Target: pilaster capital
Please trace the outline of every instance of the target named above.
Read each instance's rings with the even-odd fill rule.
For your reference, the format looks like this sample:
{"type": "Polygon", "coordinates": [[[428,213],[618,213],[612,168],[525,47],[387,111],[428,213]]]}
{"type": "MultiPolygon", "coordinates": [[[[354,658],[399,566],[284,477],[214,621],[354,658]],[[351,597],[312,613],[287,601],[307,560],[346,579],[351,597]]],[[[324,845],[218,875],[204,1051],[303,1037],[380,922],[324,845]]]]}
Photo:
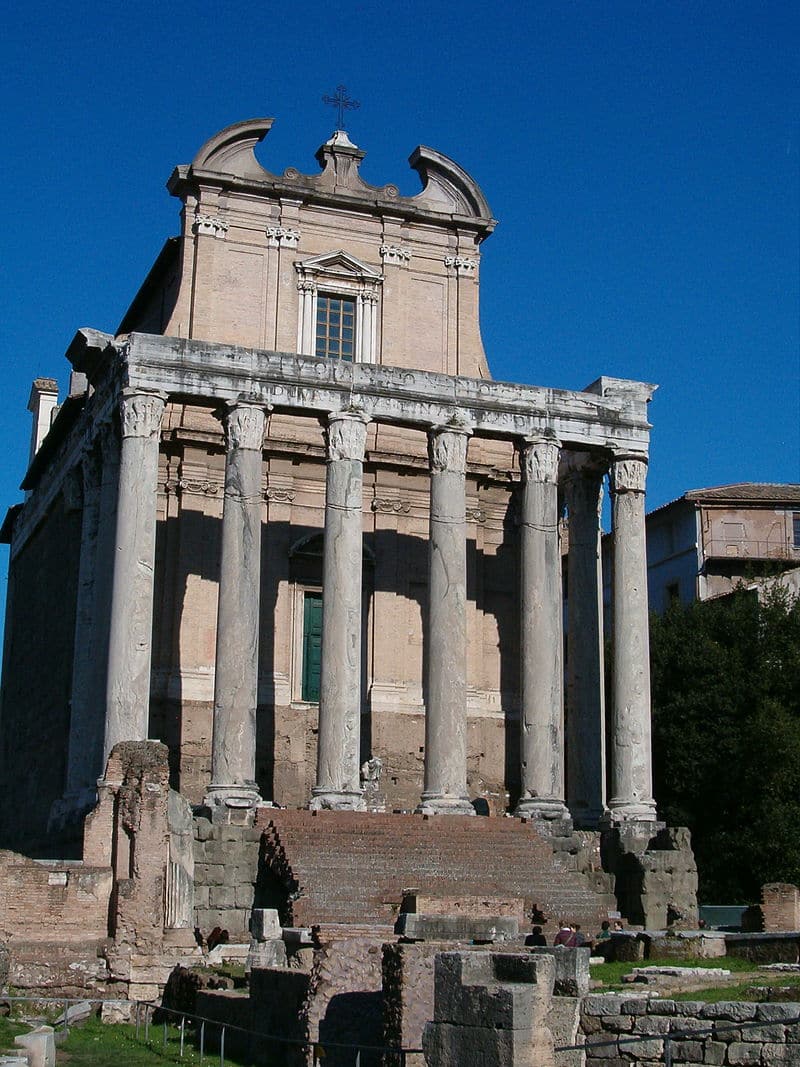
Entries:
{"type": "Polygon", "coordinates": [[[367,427],[370,421],[369,416],[362,412],[347,411],[330,413],[325,433],[327,461],[352,460],[363,461],[365,449],[367,427]]]}
{"type": "Polygon", "coordinates": [[[265,427],[266,411],[264,406],[248,402],[237,401],[229,404],[226,408],[224,418],[227,451],[248,450],[261,451],[265,427]]]}
{"type": "Polygon", "coordinates": [[[552,438],[530,437],[523,440],[520,450],[520,466],[523,479],[527,484],[531,482],[557,485],[560,455],[560,442],[552,438]]]}
{"type": "Polygon", "coordinates": [[[122,438],[142,438],[158,440],[167,397],[164,393],[125,389],[120,398],[119,404],[122,438]]]}
{"type": "Polygon", "coordinates": [[[223,239],[227,236],[228,228],[228,224],[222,217],[209,214],[196,213],[193,219],[192,226],[192,230],[195,235],[206,235],[218,238],[223,239]]]}
{"type": "Polygon", "coordinates": [[[447,425],[434,427],[429,431],[429,459],[432,473],[452,472],[464,475],[466,471],[466,463],[468,440],[472,432],[469,426],[456,423],[448,423],[447,425]]]}
{"type": "Polygon", "coordinates": [[[648,460],[645,455],[623,455],[614,457],[611,468],[610,485],[612,493],[629,492],[644,493],[646,480],[648,460]]]}

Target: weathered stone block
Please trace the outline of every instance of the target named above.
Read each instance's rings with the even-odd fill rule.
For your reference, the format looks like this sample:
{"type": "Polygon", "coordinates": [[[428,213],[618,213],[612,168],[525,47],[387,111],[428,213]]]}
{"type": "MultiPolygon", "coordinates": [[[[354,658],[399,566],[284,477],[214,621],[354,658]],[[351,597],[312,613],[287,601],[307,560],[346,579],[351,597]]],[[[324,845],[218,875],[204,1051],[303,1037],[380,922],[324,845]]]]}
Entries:
{"type": "Polygon", "coordinates": [[[560,946],[535,947],[529,950],[535,955],[550,955],[554,959],[555,969],[555,979],[554,994],[560,996],[583,996],[588,992],[590,979],[589,968],[589,959],[591,954],[589,948],[568,948],[560,946]]]}
{"type": "Polygon", "coordinates": [[[56,1061],[56,1053],[54,1031],[52,1026],[40,1026],[26,1034],[19,1035],[14,1038],[14,1044],[21,1049],[25,1050],[28,1058],[29,1067],[55,1067],[56,1061]]]}
{"type": "Polygon", "coordinates": [[[250,920],[250,931],[253,938],[257,941],[266,941],[281,938],[281,926],[278,911],[274,909],[254,908],[251,913],[250,920]]]}
{"type": "Polygon", "coordinates": [[[519,924],[515,918],[495,916],[494,917],[423,915],[412,913],[400,913],[395,926],[395,932],[410,939],[417,940],[439,940],[492,942],[517,937],[519,933],[519,924]]]}
{"type": "Polygon", "coordinates": [[[762,1047],[761,1043],[732,1042],[728,1048],[728,1063],[732,1065],[749,1065],[759,1065],[761,1062],[761,1051],[762,1047]]]}
{"type": "Polygon", "coordinates": [[[702,1005],[701,1011],[693,1014],[697,1014],[704,1019],[714,1019],[729,1020],[735,1022],[742,1022],[755,1020],[758,1005],[751,1003],[722,1001],[714,1004],[702,1005]]]}

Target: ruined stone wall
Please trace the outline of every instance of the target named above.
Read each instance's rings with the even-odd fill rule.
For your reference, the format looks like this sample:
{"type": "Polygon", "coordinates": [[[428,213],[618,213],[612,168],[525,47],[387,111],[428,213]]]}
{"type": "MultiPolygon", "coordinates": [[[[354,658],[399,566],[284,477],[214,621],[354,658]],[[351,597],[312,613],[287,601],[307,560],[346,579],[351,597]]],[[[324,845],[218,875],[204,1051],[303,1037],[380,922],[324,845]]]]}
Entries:
{"type": "Polygon", "coordinates": [[[673,1043],[673,1063],[678,1064],[694,1064],[715,1067],[720,1064],[751,1065],[793,1064],[800,1061],[800,1004],[722,1002],[713,1004],[689,1001],[627,999],[623,996],[587,996],[582,1005],[581,1026],[587,1044],[586,1067],[605,1067],[622,1062],[647,1065],[663,1062],[663,1042],[659,1037],[668,1033],[683,1032],[673,1043]],[[620,1039],[642,1037],[641,1043],[619,1044],[620,1039]],[[591,1043],[612,1042],[592,1052],[591,1043]]]}
{"type": "Polygon", "coordinates": [[[795,931],[800,930],[800,890],[796,885],[781,883],[773,883],[762,886],[762,894],[761,911],[764,931],[795,931]]]}
{"type": "Polygon", "coordinates": [[[65,780],[77,589],[81,513],[59,494],[45,520],[21,551],[12,558],[9,569],[9,603],[0,710],[0,762],[4,770],[0,780],[0,845],[38,856],[57,856],[65,853],[49,849],[45,830],[53,802],[61,796],[65,780]]]}
{"type": "Polygon", "coordinates": [[[113,879],[110,867],[87,866],[79,862],[60,863],[56,861],[38,863],[15,853],[4,851],[0,853],[0,938],[12,944],[17,941],[53,941],[86,943],[106,937],[108,932],[108,911],[113,879]]]}
{"type": "Polygon", "coordinates": [[[216,927],[228,931],[231,942],[249,941],[249,924],[250,912],[254,904],[262,829],[230,825],[214,825],[206,818],[196,818],[194,824],[195,846],[195,924],[205,937],[216,927]]]}

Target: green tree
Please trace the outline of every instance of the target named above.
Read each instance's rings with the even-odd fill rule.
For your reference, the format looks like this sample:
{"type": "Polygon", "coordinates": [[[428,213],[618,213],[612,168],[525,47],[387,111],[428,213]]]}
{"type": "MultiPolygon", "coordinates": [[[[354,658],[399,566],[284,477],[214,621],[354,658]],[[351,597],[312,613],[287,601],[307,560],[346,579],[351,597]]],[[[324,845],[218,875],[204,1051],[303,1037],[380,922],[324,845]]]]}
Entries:
{"type": "Polygon", "coordinates": [[[800,598],[792,598],[777,585],[759,602],[754,592],[741,589],[719,600],[672,606],[664,616],[651,618],[651,642],[655,794],[661,815],[671,824],[690,826],[699,872],[701,901],[712,903],[753,903],[759,900],[761,884],[773,881],[800,882],[800,598]]]}

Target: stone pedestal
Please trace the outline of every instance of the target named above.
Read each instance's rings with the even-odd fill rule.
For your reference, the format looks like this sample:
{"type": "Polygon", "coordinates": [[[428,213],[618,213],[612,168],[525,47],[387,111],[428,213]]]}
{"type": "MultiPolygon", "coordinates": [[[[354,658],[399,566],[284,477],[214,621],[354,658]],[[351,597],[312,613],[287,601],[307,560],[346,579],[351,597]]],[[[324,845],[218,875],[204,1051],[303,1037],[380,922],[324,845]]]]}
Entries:
{"type": "Polygon", "coordinates": [[[602,611],[602,581],[600,547],[600,516],[604,470],[592,457],[577,455],[571,456],[565,484],[569,523],[568,575],[567,772],[567,802],[575,825],[585,828],[595,828],[604,813],[605,779],[604,665],[602,611]]]}
{"type": "Polygon", "coordinates": [[[656,808],[652,792],[651,725],[645,507],[646,456],[624,456],[616,458],[612,466],[613,538],[613,624],[614,654],[612,700],[612,783],[609,811],[613,821],[656,821],[656,808]]]}
{"type": "Polygon", "coordinates": [[[431,430],[429,441],[431,476],[429,562],[429,608],[428,612],[424,790],[418,812],[475,815],[466,786],[467,730],[466,703],[466,541],[465,496],[466,457],[469,431],[466,427],[449,425],[431,430]]]}
{"type": "Polygon", "coordinates": [[[260,801],[255,775],[256,718],[258,693],[258,663],[262,498],[262,449],[265,421],[264,407],[249,403],[232,403],[225,413],[226,457],[218,606],[212,756],[212,779],[205,801],[217,813],[253,808],[260,801]]]}
{"type": "Polygon", "coordinates": [[[521,452],[522,485],[520,537],[521,587],[520,591],[521,731],[521,791],[515,814],[551,821],[568,818],[564,797],[564,766],[561,561],[559,537],[558,484],[559,444],[551,440],[538,439],[525,442],[521,452]]]}
{"type": "Polygon", "coordinates": [[[158,459],[160,428],[166,397],[162,394],[125,389],[120,400],[121,440],[110,620],[104,753],[106,757],[118,742],[146,740],[148,734],[149,714],[158,459]]]}
{"type": "Polygon", "coordinates": [[[346,412],[333,415],[328,419],[325,524],[323,567],[322,633],[317,778],[312,791],[311,808],[366,810],[360,782],[361,644],[362,636],[362,472],[368,419],[361,413],[346,412]]]}

